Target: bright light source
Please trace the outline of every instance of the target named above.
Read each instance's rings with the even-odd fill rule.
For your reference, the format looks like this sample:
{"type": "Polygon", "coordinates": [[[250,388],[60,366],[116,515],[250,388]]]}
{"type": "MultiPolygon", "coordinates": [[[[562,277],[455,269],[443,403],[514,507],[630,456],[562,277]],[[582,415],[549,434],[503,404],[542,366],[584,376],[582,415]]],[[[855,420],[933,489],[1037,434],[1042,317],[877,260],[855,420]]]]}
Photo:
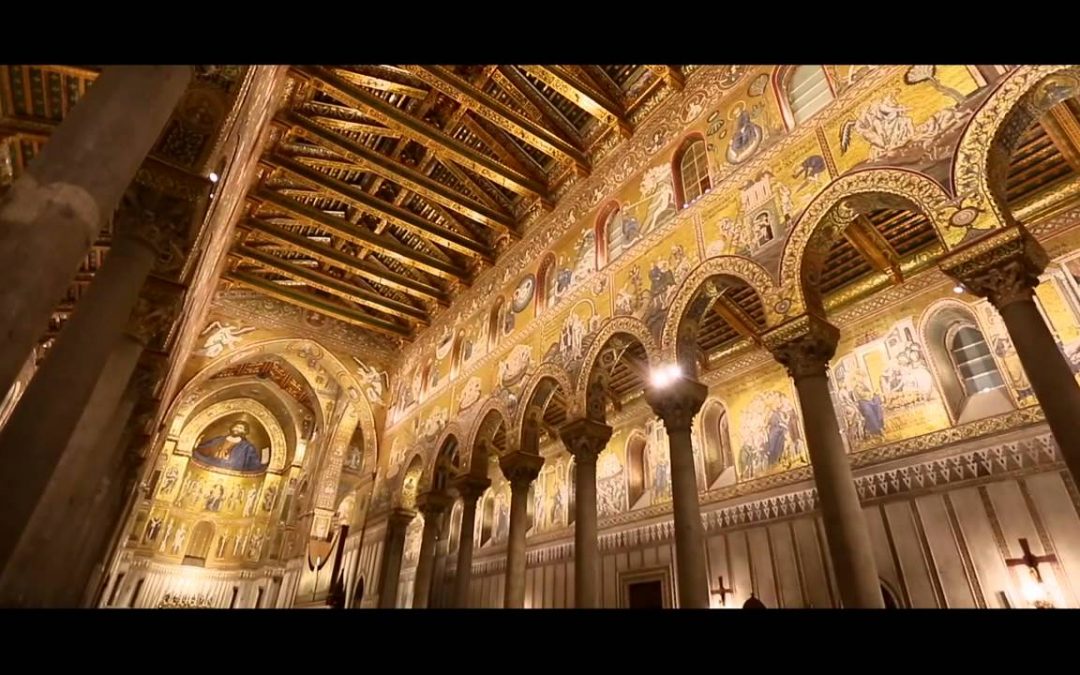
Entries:
{"type": "Polygon", "coordinates": [[[953,292],[957,294],[961,294],[965,292],[965,287],[961,284],[956,284],[953,289],[953,292]]]}
{"type": "Polygon", "coordinates": [[[213,183],[217,183],[219,179],[218,173],[214,172],[213,172],[209,174],[209,180],[213,183]]]}
{"type": "Polygon", "coordinates": [[[663,388],[668,386],[682,376],[681,367],[676,363],[672,363],[655,368],[651,374],[651,382],[654,387],[659,388],[663,388]]]}

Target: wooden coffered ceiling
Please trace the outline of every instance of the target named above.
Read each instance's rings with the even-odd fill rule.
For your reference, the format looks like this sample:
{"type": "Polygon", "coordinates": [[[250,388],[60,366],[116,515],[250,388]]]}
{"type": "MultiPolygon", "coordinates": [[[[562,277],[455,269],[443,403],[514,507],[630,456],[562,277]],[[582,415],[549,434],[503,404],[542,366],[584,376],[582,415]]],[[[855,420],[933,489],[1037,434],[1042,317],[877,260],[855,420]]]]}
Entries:
{"type": "Polygon", "coordinates": [[[337,66],[292,67],[284,106],[276,115],[257,179],[248,192],[249,210],[241,222],[225,280],[404,341],[409,340],[521,234],[529,217],[552,207],[567,179],[588,175],[604,139],[630,137],[636,110],[682,86],[683,70],[678,66],[542,66],[486,65],[454,66],[337,66]]]}

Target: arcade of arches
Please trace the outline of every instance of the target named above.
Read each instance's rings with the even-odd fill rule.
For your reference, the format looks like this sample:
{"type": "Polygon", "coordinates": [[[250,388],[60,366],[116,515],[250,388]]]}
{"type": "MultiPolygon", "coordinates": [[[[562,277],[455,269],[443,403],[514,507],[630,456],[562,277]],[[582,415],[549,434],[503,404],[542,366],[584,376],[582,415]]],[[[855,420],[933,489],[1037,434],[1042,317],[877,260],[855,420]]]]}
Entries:
{"type": "Polygon", "coordinates": [[[1080,599],[1080,66],[420,66],[3,67],[0,75],[0,370],[0,607],[402,608],[1078,607],[1080,599]]]}

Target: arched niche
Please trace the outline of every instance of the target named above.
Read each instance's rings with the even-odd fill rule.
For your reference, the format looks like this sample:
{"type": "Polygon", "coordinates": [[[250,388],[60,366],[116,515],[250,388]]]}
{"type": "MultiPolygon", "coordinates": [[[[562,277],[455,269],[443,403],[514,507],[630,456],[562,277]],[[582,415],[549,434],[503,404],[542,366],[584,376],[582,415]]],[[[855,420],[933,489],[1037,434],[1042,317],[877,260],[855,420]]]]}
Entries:
{"type": "Polygon", "coordinates": [[[266,470],[271,473],[282,473],[286,467],[289,453],[281,426],[276,417],[264,406],[255,400],[243,398],[227,400],[210,406],[199,413],[186,424],[180,434],[174,455],[191,456],[196,444],[208,427],[223,418],[238,414],[251,415],[265,430],[270,440],[270,460],[266,470]]]}

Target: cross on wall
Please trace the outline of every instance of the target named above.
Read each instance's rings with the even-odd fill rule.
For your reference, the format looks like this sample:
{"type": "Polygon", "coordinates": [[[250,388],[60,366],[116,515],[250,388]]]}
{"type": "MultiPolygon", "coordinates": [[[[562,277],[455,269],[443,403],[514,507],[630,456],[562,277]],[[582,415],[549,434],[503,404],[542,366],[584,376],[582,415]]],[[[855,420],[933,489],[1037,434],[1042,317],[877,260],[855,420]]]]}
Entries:
{"type": "Polygon", "coordinates": [[[726,595],[734,593],[733,588],[729,588],[724,585],[724,578],[722,574],[718,578],[718,588],[712,589],[712,593],[720,596],[720,602],[721,606],[726,606],[726,595]]]}
{"type": "MultiPolygon", "coordinates": [[[[1019,542],[1023,555],[1017,558],[1007,558],[1005,561],[1008,567],[1017,567],[1021,565],[1026,566],[1033,579],[1034,583],[1041,587],[1043,580],[1039,567],[1043,563],[1052,563],[1057,561],[1055,554],[1049,554],[1038,556],[1031,551],[1027,538],[1020,538],[1019,542]]],[[[1035,607],[1053,607],[1053,604],[1047,599],[1039,599],[1034,601],[1035,607]]],[[[1045,593],[1045,589],[1039,589],[1045,593]]]]}

